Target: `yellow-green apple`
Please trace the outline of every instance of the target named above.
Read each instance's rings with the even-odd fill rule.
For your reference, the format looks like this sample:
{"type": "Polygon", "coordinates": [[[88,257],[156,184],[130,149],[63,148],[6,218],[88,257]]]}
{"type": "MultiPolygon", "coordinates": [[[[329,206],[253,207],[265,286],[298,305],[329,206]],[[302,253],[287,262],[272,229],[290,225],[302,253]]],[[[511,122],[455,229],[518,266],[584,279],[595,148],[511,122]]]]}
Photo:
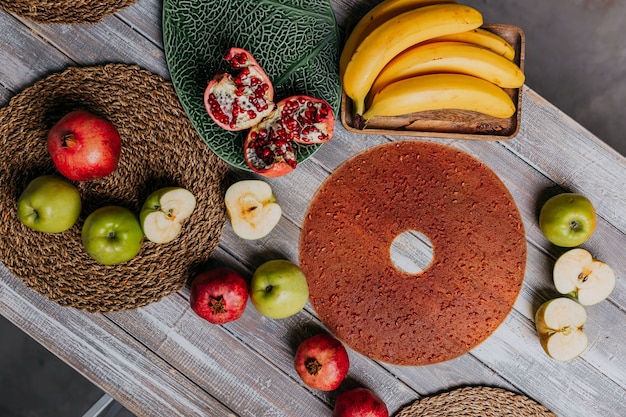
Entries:
{"type": "Polygon", "coordinates": [[[540,306],[535,315],[535,322],[537,331],[541,345],[548,356],[559,361],[568,361],[573,359],[583,353],[587,346],[588,342],[587,335],[582,331],[587,319],[587,315],[584,306],[569,298],[562,297],[547,301],[540,306]]]}
{"type": "Polygon", "coordinates": [[[254,272],[250,286],[250,297],[253,304],[262,315],[274,319],[282,319],[298,313],[305,305],[308,300],[309,294],[308,285],[305,277],[298,265],[286,260],[271,260],[260,265],[254,272]]]}
{"type": "Polygon", "coordinates": [[[616,277],[614,272],[610,266],[605,263],[595,259],[592,256],[587,250],[581,248],[577,248],[568,251],[560,256],[555,263],[553,271],[553,278],[556,289],[563,294],[567,294],[577,299],[580,304],[587,306],[595,304],[607,298],[616,286],[616,277]]]}
{"type": "Polygon", "coordinates": [[[193,280],[191,286],[190,305],[194,312],[201,317],[213,324],[224,324],[238,319],[244,313],[248,298],[248,286],[246,281],[239,273],[229,268],[221,267],[201,272],[193,280]]]}
{"type": "Polygon", "coordinates": [[[166,187],[158,190],[149,195],[144,203],[140,212],[140,221],[146,238],[151,241],[157,243],[167,243],[175,239],[181,232],[183,222],[190,217],[196,206],[196,198],[191,192],[184,188],[178,187],[166,187]]]}
{"type": "Polygon", "coordinates": [[[589,199],[582,195],[574,193],[562,193],[550,198],[542,207],[539,218],[539,225],[545,237],[552,243],[561,247],[572,247],[580,245],[588,239],[593,233],[596,227],[596,213],[594,207],[589,199]]]}
{"type": "Polygon", "coordinates": [[[383,400],[370,389],[361,387],[348,390],[342,393],[337,397],[333,412],[333,417],[388,417],[389,415],[387,407],[383,400]]]}
{"type": "Polygon", "coordinates": [[[127,208],[118,206],[106,206],[95,210],[86,219],[82,229],[82,242],[88,254],[99,263],[106,265],[113,265],[128,261],[134,257],[140,252],[144,236],[137,216],[127,208]]]}
{"type": "Polygon", "coordinates": [[[229,219],[233,230],[235,234],[242,238],[252,240],[259,239],[270,233],[279,221],[282,215],[282,209],[277,203],[270,185],[266,182],[259,180],[244,180],[232,184],[227,190],[225,194],[225,203],[229,219]]]}
{"type": "Polygon", "coordinates": [[[20,221],[25,225],[37,231],[52,233],[59,233],[67,230],[74,225],[80,214],[82,205],[80,193],[76,187],[68,181],[58,176],[52,175],[43,175],[32,180],[22,192],[17,202],[17,214],[20,221]]]}
{"type": "Polygon", "coordinates": [[[348,373],[350,363],[348,354],[345,348],[341,342],[335,338],[325,333],[320,333],[306,339],[300,343],[295,354],[294,367],[304,383],[312,388],[324,391],[330,391],[338,388],[348,373]]]}
{"type": "Polygon", "coordinates": [[[47,137],[47,146],[54,165],[63,176],[76,181],[86,181],[100,178],[110,174],[116,169],[121,155],[121,140],[118,130],[112,123],[85,110],[76,110],[67,114],[56,123],[50,130],[47,137]]]}

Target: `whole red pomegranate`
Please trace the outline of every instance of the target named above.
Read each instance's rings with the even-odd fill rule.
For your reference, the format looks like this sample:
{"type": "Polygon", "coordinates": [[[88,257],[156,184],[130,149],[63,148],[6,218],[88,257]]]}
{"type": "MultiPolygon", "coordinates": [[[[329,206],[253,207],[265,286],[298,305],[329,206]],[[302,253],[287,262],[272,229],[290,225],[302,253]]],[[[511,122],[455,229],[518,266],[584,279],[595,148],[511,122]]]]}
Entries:
{"type": "Polygon", "coordinates": [[[67,178],[76,181],[87,181],[101,178],[110,174],[117,168],[121,154],[122,142],[117,128],[109,121],[84,110],[75,110],[68,113],[55,124],[48,133],[47,140],[47,145],[49,153],[55,166],[60,173],[67,178]]]}
{"type": "Polygon", "coordinates": [[[294,367],[305,384],[313,388],[325,391],[330,391],[338,388],[348,373],[349,367],[349,357],[345,348],[341,342],[328,334],[321,333],[310,337],[301,342],[296,352],[294,362],[294,367]]]}
{"type": "Polygon", "coordinates": [[[344,392],[337,397],[333,413],[333,417],[389,417],[387,406],[380,397],[370,390],[366,388],[355,388],[344,392]]]}
{"type": "Polygon", "coordinates": [[[303,144],[317,144],[329,141],[333,137],[335,118],[330,106],[325,100],[303,95],[286,98],[280,101],[269,115],[258,124],[251,128],[244,143],[244,159],[252,171],[270,177],[283,175],[296,168],[297,162],[292,142],[303,144]]]}
{"type": "Polygon", "coordinates": [[[191,287],[190,304],[193,311],[201,317],[213,324],[224,324],[238,319],[243,313],[247,304],[248,296],[248,287],[247,282],[238,272],[226,267],[220,267],[199,273],[192,282],[191,287]]]}
{"type": "Polygon", "coordinates": [[[236,131],[247,129],[258,123],[274,109],[273,97],[274,89],[267,75],[252,55],[246,50],[239,48],[231,48],[224,58],[232,68],[232,74],[221,72],[215,75],[206,88],[204,96],[204,101],[206,109],[211,118],[221,127],[227,130],[236,131]]]}

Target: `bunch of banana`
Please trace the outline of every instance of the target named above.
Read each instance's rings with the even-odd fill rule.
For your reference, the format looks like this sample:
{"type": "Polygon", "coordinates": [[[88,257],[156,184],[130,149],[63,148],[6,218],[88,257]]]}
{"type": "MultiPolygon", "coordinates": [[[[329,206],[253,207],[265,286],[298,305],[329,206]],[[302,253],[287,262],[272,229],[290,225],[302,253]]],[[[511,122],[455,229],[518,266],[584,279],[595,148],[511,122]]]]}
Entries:
{"type": "Polygon", "coordinates": [[[476,111],[496,117],[507,118],[515,113],[515,105],[503,88],[517,88],[524,84],[524,74],[512,60],[516,54],[510,44],[496,34],[480,28],[483,22],[481,13],[474,8],[447,0],[385,0],[364,16],[351,33],[341,54],[340,71],[345,94],[353,100],[354,113],[366,122],[373,116],[396,116],[419,111],[441,109],[459,109],[476,111]]]}

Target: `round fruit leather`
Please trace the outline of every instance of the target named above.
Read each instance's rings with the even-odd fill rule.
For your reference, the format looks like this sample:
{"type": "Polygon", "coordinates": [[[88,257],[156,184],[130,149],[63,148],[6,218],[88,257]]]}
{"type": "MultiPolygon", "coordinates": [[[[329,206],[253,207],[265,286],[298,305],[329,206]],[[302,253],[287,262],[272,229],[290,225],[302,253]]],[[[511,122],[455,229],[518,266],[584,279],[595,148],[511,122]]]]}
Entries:
{"type": "Polygon", "coordinates": [[[491,335],[510,312],[522,285],[525,268],[526,246],[524,227],[514,201],[505,186],[489,168],[472,156],[448,146],[427,142],[401,141],[377,146],[354,157],[338,168],[320,187],[306,213],[300,239],[300,265],[309,283],[311,303],[322,321],[339,339],[358,352],[384,362],[405,365],[427,365],[453,359],[467,352],[491,335]],[[434,259],[425,270],[417,274],[404,273],[391,263],[390,246],[395,237],[408,230],[416,230],[426,235],[433,244],[434,259]]]}

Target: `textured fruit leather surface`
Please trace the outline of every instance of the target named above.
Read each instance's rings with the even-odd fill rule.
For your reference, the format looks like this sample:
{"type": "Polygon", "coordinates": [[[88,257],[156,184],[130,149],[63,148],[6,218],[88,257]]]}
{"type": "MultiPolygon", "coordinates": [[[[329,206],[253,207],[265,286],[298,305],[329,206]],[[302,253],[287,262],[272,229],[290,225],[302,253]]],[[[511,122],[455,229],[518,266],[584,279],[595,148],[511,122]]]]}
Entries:
{"type": "MultiPolygon", "coordinates": [[[[423,136],[462,139],[502,140],[514,138],[519,131],[522,107],[522,88],[517,89],[505,89],[515,103],[517,110],[510,118],[505,119],[497,118],[471,111],[457,110],[439,110],[427,111],[392,117],[385,117],[377,116],[372,118],[365,129],[359,129],[352,111],[352,101],[342,92],[341,115],[342,123],[347,130],[360,133],[411,136],[423,136]]],[[[517,52],[514,61],[523,72],[525,53],[525,35],[521,28],[514,25],[496,24],[486,24],[481,27],[497,34],[509,42],[517,52]]]]}

